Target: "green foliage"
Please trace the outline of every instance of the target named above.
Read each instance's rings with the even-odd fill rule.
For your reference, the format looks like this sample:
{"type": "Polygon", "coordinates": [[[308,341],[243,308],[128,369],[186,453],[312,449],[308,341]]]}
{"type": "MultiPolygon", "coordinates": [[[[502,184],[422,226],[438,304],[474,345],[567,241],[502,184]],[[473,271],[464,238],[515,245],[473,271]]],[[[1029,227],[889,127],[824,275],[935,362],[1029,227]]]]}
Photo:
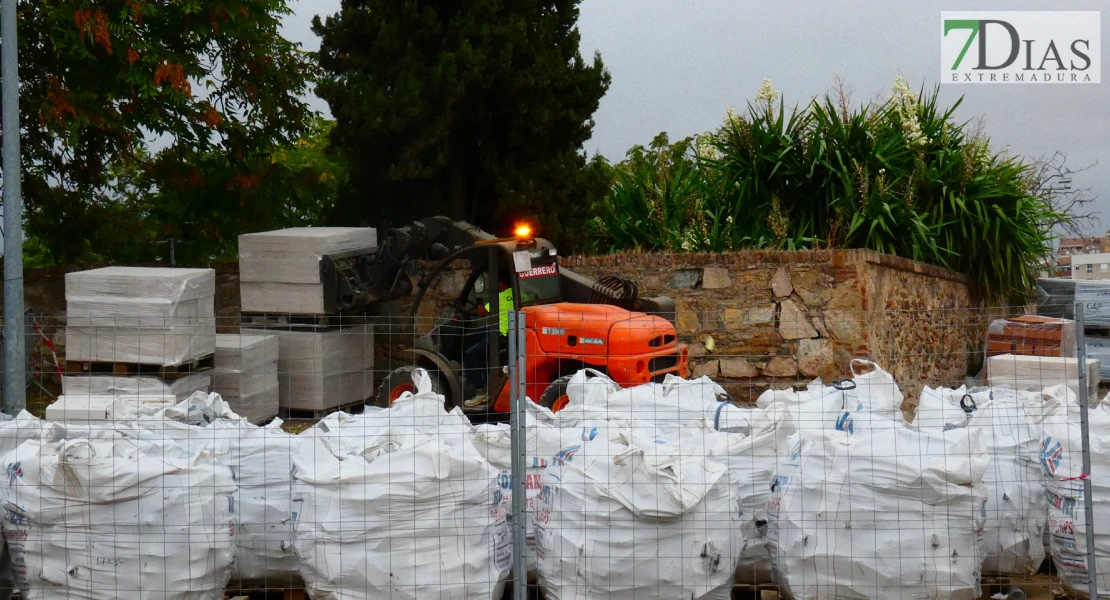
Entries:
{"type": "Polygon", "coordinates": [[[578,0],[546,0],[512,3],[495,0],[477,0],[463,3],[444,0],[344,0],[340,12],[323,20],[315,19],[313,29],[321,36],[320,65],[325,75],[315,91],[328,102],[337,124],[331,140],[346,157],[351,177],[330,220],[334,223],[399,224],[436,213],[469,220],[492,231],[502,231],[516,219],[534,218],[543,234],[561,241],[578,239],[584,213],[604,169],[587,161],[580,148],[592,133],[592,115],[611,81],[598,55],[589,63],[579,53],[578,0]]]}
{"type": "Polygon", "coordinates": [[[722,251],[745,248],[866,248],[943,266],[971,275],[980,297],[996,301],[1021,301],[1032,288],[1033,275],[1050,251],[1052,224],[1068,217],[1055,210],[1026,163],[1016,158],[989,153],[988,141],[951,116],[959,103],[945,109],[937,103],[937,90],[920,99],[899,79],[889,100],[851,109],[845,97],[816,99],[803,110],[787,110],[767,82],[743,117],[731,111],[719,130],[672,144],[661,134],[647,150],[636,146],[614,170],[616,182],[591,225],[596,250],[722,251]]]}
{"type": "Polygon", "coordinates": [[[252,205],[261,186],[282,187],[271,168],[273,150],[297,141],[311,113],[302,100],[313,72],[305,54],[279,34],[280,19],[290,12],[286,0],[192,0],[188,2],[150,2],[146,0],[52,0],[19,2],[23,190],[28,211],[26,232],[37,242],[36,260],[56,263],[147,260],[160,251],[151,241],[170,235],[195,239],[191,250],[197,258],[217,253],[235,229],[267,209],[252,205]]]}

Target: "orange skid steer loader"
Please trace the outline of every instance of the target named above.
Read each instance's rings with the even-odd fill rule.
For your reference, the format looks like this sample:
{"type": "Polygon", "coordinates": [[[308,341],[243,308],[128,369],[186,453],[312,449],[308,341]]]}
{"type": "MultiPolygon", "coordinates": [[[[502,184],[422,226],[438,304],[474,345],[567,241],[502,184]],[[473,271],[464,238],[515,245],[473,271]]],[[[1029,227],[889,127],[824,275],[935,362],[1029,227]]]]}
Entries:
{"type": "Polygon", "coordinates": [[[422,367],[430,374],[435,391],[443,395],[449,408],[460,405],[466,413],[484,413],[495,419],[509,412],[507,335],[507,310],[519,310],[525,319],[526,395],[544,406],[557,411],[567,404],[566,388],[571,375],[586,367],[602,372],[624,387],[662,380],[668,374],[687,375],[687,347],[676,340],[673,298],[638,298],[636,283],[611,275],[596,282],[560,267],[556,248],[546,239],[532,237],[529,227],[519,227],[512,238],[497,238],[466,223],[435,216],[388,232],[373,252],[322,257],[320,273],[337,284],[330,287],[329,313],[374,308],[388,301],[411,295],[414,287],[408,275],[419,261],[432,260],[434,265],[419,278],[411,311],[414,318],[442,278],[456,273],[459,265],[469,265],[466,280],[446,311],[429,332],[417,338],[410,350],[411,364],[395,369],[382,381],[375,399],[379,406],[388,406],[403,393],[415,391],[411,371],[422,367]]]}

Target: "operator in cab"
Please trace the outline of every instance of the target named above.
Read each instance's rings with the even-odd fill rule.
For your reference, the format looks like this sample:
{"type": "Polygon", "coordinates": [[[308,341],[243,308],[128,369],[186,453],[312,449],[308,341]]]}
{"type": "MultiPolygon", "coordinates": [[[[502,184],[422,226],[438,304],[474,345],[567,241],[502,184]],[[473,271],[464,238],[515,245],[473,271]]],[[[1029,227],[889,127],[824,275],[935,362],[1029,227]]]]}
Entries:
{"type": "MultiPolygon", "coordinates": [[[[479,392],[474,397],[464,401],[465,407],[474,408],[487,403],[488,391],[489,329],[479,335],[477,341],[464,351],[462,368],[467,380],[473,383],[479,392]]],[[[509,313],[515,309],[512,290],[508,283],[508,279],[505,274],[501,273],[498,280],[498,331],[501,338],[501,348],[507,347],[507,337],[509,330],[509,313]]],[[[488,316],[490,305],[487,303],[478,310],[480,316],[488,316]]]]}

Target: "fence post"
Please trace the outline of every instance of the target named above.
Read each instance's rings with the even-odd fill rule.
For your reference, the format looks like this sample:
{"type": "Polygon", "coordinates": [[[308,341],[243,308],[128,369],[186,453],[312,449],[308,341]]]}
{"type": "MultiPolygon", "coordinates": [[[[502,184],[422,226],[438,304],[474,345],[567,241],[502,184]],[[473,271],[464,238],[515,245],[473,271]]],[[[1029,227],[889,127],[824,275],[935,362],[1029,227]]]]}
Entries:
{"type": "Polygon", "coordinates": [[[1082,451],[1082,472],[1085,476],[1083,479],[1084,515],[1087,552],[1087,563],[1089,595],[1092,600],[1097,599],[1098,588],[1094,529],[1091,469],[1091,458],[1088,415],[1088,407],[1090,401],[1087,382],[1084,319],[1084,303],[1078,301],[1075,306],[1075,313],[1077,348],[1082,451]]]}
{"type": "Polygon", "coordinates": [[[513,600],[525,600],[527,580],[526,543],[526,500],[525,471],[526,437],[525,425],[526,379],[525,332],[524,313],[512,310],[509,314],[509,361],[511,456],[511,480],[512,492],[511,515],[513,585],[513,600]]]}

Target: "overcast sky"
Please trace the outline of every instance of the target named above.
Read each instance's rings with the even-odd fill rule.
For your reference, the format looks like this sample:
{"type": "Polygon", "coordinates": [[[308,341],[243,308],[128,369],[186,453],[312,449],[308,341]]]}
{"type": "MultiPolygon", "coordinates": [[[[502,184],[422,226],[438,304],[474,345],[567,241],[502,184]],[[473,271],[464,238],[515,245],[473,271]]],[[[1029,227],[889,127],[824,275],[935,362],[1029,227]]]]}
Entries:
{"type": "MultiPolygon", "coordinates": [[[[612,85],[595,116],[596,132],[585,148],[617,161],[632,144],[647,144],[655,134],[665,130],[674,139],[707,131],[720,123],[729,104],[741,109],[767,76],[790,104],[803,102],[828,90],[837,75],[850,85],[861,102],[880,92],[885,95],[900,71],[914,88],[936,85],[940,76],[940,10],[1099,10],[1104,3],[1097,0],[1011,1],[970,4],[965,2],[866,0],[832,2],[825,0],[742,1],[738,0],[583,0],[580,23],[583,55],[599,51],[613,78],[612,85]]],[[[1104,83],[1093,85],[943,85],[941,99],[947,103],[966,96],[957,116],[963,120],[981,117],[996,150],[1009,146],[1012,153],[1034,157],[1060,150],[1068,153],[1070,167],[1099,164],[1075,179],[1072,187],[1089,187],[1100,197],[1095,210],[1104,215],[1094,231],[1110,226],[1110,154],[1106,150],[1110,133],[1110,94],[1106,45],[1102,49],[1104,83]]],[[[309,49],[319,48],[309,25],[312,15],[335,13],[339,0],[293,0],[295,14],[286,21],[286,34],[309,49]]],[[[326,103],[314,99],[316,107],[326,112],[326,103]]]]}

